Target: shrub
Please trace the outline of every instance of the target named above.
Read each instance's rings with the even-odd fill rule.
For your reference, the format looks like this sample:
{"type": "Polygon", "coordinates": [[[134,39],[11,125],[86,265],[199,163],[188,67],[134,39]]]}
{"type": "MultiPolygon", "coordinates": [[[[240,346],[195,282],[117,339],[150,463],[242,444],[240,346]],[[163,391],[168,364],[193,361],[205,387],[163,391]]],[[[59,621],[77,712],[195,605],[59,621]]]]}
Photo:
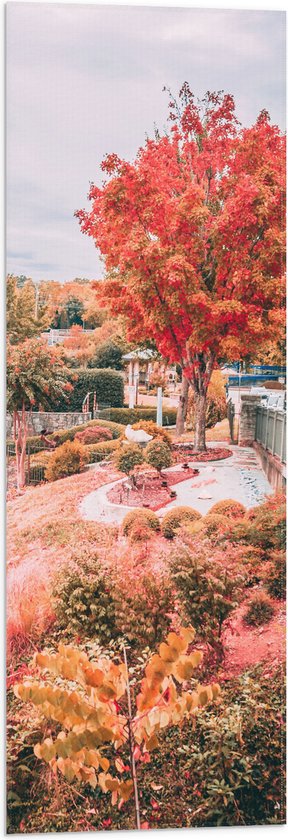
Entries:
{"type": "Polygon", "coordinates": [[[285,497],[281,494],[277,494],[270,497],[266,502],[248,512],[248,516],[251,526],[249,533],[249,539],[252,544],[262,546],[264,550],[284,548],[286,543],[286,510],[285,497]]]}
{"type": "Polygon", "coordinates": [[[97,463],[102,461],[107,458],[115,452],[119,448],[120,444],[118,440],[111,440],[93,444],[89,444],[85,446],[89,456],[89,463],[97,463]]]}
{"type": "MultiPolygon", "coordinates": [[[[109,416],[111,420],[124,425],[130,424],[132,425],[140,420],[150,420],[156,423],[157,417],[157,412],[156,408],[135,407],[133,410],[127,407],[121,408],[114,408],[114,407],[109,410],[109,416]]],[[[177,412],[175,408],[169,408],[163,407],[163,426],[174,426],[176,423],[176,418],[177,412]]]]}
{"type": "Polygon", "coordinates": [[[131,443],[132,444],[123,445],[115,454],[115,464],[118,469],[122,472],[129,474],[137,464],[143,463],[144,459],[143,451],[139,445],[131,443]]]}
{"type": "Polygon", "coordinates": [[[84,445],[96,443],[103,441],[112,440],[112,433],[110,430],[100,426],[90,427],[76,433],[74,439],[79,441],[84,445]]]}
{"type": "Polygon", "coordinates": [[[151,420],[143,420],[133,424],[133,429],[137,430],[138,429],[142,429],[154,438],[160,438],[168,445],[171,450],[172,446],[172,439],[170,433],[162,427],[159,426],[151,420]]]}
{"type": "Polygon", "coordinates": [[[146,526],[153,531],[160,531],[160,524],[159,520],[157,516],[153,511],[146,509],[139,508],[135,508],[133,511],[129,511],[125,516],[122,524],[123,532],[125,536],[129,536],[132,528],[134,527],[135,523],[140,523],[146,526]]]}
{"type": "Polygon", "coordinates": [[[207,515],[216,514],[222,514],[227,517],[232,519],[236,519],[242,517],[246,512],[246,508],[242,504],[237,501],[228,499],[216,502],[210,509],[207,515]]]}
{"type": "Polygon", "coordinates": [[[285,690],[282,667],[273,673],[273,678],[259,666],[222,684],[220,697],[214,709],[203,709],[195,716],[193,729],[188,721],[182,727],[181,745],[177,728],[173,727],[161,734],[161,759],[158,763],[158,773],[165,790],[166,825],[176,825],[175,815],[179,812],[179,825],[195,827],[263,825],[285,824],[285,690]],[[183,801],[191,810],[187,823],[183,817],[183,801]],[[166,768],[169,764],[169,778],[165,781],[166,768]],[[179,804],[175,812],[175,800],[179,804]]]}
{"type": "Polygon", "coordinates": [[[221,640],[222,624],[236,607],[243,583],[243,576],[232,573],[225,566],[225,554],[221,560],[211,559],[210,549],[204,550],[201,545],[192,550],[178,546],[170,561],[172,580],[178,592],[181,615],[187,619],[191,620],[195,629],[204,642],[211,646],[221,659],[223,655],[223,648],[221,640]]]}
{"type": "Polygon", "coordinates": [[[178,528],[183,524],[192,523],[201,518],[201,514],[192,508],[187,506],[180,506],[172,509],[165,514],[162,521],[161,526],[162,533],[164,537],[172,539],[175,535],[178,528]]]}
{"type": "Polygon", "coordinates": [[[83,471],[84,467],[89,461],[89,454],[86,447],[85,447],[77,441],[67,442],[58,447],[51,455],[45,471],[45,476],[48,481],[53,481],[83,471]]]}
{"type": "Polygon", "coordinates": [[[111,591],[111,587],[99,563],[96,554],[93,560],[90,553],[85,553],[82,548],[79,557],[74,553],[74,566],[68,565],[62,569],[55,582],[52,601],[58,626],[64,633],[73,636],[80,635],[94,640],[98,639],[100,643],[107,644],[115,635],[115,605],[111,591]]]}
{"type": "Polygon", "coordinates": [[[187,524],[187,530],[190,534],[194,534],[203,533],[203,535],[207,535],[208,537],[221,534],[226,533],[230,523],[228,517],[221,514],[214,513],[203,517],[199,520],[191,524],[187,524]]]}
{"type": "Polygon", "coordinates": [[[278,599],[285,599],[286,595],[286,556],[285,551],[277,551],[272,556],[271,561],[268,565],[268,568],[265,567],[265,576],[264,574],[265,586],[269,594],[270,595],[278,599]]]}
{"type": "Polygon", "coordinates": [[[148,524],[142,521],[142,519],[138,520],[134,522],[129,531],[129,539],[131,543],[135,543],[148,541],[152,537],[152,533],[151,529],[148,524]]]}
{"type": "Polygon", "coordinates": [[[160,472],[163,469],[171,466],[172,461],[172,457],[170,448],[168,444],[164,441],[156,438],[156,439],[149,442],[145,450],[145,459],[149,464],[160,472]]]}
{"type": "Polygon", "coordinates": [[[172,586],[166,576],[157,574],[140,576],[138,571],[138,579],[134,573],[131,586],[125,586],[125,591],[121,590],[119,602],[117,609],[117,621],[119,631],[133,648],[141,650],[148,645],[152,650],[171,626],[171,612],[173,600],[172,586]]]}
{"type": "Polygon", "coordinates": [[[245,624],[253,626],[258,626],[269,622],[273,616],[275,612],[273,604],[267,595],[263,593],[259,593],[251,600],[248,608],[245,614],[243,619],[245,624]]]}
{"type": "Polygon", "coordinates": [[[124,394],[124,383],[123,376],[119,373],[110,369],[83,369],[79,368],[73,390],[65,403],[59,400],[51,404],[51,411],[81,411],[83,402],[88,392],[96,392],[98,404],[119,407],[123,406],[124,394]]]}
{"type": "Polygon", "coordinates": [[[119,344],[111,339],[108,339],[98,346],[93,357],[88,363],[88,368],[101,368],[119,370],[123,368],[122,356],[124,351],[119,344]]]}

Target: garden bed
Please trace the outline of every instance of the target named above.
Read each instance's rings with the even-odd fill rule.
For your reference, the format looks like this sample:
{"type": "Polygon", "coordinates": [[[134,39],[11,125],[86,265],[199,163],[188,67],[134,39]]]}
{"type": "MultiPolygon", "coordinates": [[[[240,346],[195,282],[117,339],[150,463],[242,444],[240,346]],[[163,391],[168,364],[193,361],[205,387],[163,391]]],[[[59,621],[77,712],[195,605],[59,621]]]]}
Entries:
{"type": "Polygon", "coordinates": [[[145,507],[155,511],[170,503],[173,497],[171,497],[171,486],[193,477],[199,474],[199,469],[188,468],[175,471],[163,471],[162,476],[139,475],[137,479],[137,487],[128,487],[128,481],[124,480],[113,487],[107,495],[108,501],[113,504],[117,504],[128,505],[132,507],[145,507]],[[163,481],[167,481],[167,487],[163,486],[163,481]]]}
{"type": "Polygon", "coordinates": [[[203,452],[197,452],[191,443],[175,443],[173,446],[173,459],[177,464],[184,459],[195,462],[199,461],[203,462],[226,459],[232,455],[232,451],[226,447],[216,448],[212,447],[203,452]]]}

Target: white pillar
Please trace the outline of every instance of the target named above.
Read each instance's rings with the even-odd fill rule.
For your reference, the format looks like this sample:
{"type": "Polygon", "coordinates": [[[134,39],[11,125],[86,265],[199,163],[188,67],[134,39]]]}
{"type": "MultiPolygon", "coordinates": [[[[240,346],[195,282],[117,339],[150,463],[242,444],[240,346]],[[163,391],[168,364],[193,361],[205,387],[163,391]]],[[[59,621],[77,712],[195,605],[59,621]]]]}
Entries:
{"type": "Polygon", "coordinates": [[[131,360],[129,363],[128,378],[129,386],[133,385],[133,363],[131,360]]]}
{"type": "Polygon", "coordinates": [[[162,413],[162,387],[158,387],[157,390],[157,417],[156,421],[158,426],[162,426],[163,422],[162,413]]]}

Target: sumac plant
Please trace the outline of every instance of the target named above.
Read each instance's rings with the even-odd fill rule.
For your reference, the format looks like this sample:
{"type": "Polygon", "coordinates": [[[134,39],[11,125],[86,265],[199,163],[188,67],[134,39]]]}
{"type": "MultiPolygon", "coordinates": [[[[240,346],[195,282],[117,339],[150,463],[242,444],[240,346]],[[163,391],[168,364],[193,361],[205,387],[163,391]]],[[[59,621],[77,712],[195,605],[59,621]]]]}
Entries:
{"type": "Polygon", "coordinates": [[[219,684],[213,683],[205,686],[199,685],[193,690],[186,690],[185,685],[202,659],[201,651],[195,649],[188,654],[189,648],[195,637],[195,630],[190,626],[180,628],[179,633],[170,632],[166,640],[160,644],[159,652],[152,655],[146,665],[137,695],[135,685],[132,696],[125,646],[124,660],[117,664],[103,654],[97,661],[90,661],[84,651],[60,644],[57,654],[42,652],[35,655],[35,665],[55,676],[55,683],[48,682],[48,678],[41,682],[26,681],[13,687],[16,697],[37,706],[49,720],[53,721],[62,728],[53,736],[34,746],[35,756],[49,764],[56,777],[59,770],[70,783],[75,779],[112,794],[112,804],[119,807],[134,794],[136,827],[140,829],[140,818],[137,779],[137,762],[149,759],[151,752],[158,747],[158,738],[162,730],[193,716],[197,710],[217,698],[220,691],[219,684]],[[115,758],[111,759],[111,744],[115,750],[115,758]],[[71,690],[71,680],[80,687],[71,690]],[[105,749],[109,750],[109,760],[105,753],[105,749]],[[126,759],[128,747],[129,766],[126,759]]]}

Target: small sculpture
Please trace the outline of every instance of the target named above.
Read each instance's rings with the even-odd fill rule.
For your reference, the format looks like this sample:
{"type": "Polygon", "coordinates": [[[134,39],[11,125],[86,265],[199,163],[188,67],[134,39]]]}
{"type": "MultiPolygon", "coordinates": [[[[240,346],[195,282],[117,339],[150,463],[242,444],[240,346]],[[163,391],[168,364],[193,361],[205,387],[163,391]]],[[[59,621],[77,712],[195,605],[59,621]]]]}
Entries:
{"type": "Polygon", "coordinates": [[[125,431],[125,436],[128,441],[135,443],[147,443],[153,439],[153,436],[150,435],[142,429],[134,430],[130,424],[127,424],[125,431]]]}

